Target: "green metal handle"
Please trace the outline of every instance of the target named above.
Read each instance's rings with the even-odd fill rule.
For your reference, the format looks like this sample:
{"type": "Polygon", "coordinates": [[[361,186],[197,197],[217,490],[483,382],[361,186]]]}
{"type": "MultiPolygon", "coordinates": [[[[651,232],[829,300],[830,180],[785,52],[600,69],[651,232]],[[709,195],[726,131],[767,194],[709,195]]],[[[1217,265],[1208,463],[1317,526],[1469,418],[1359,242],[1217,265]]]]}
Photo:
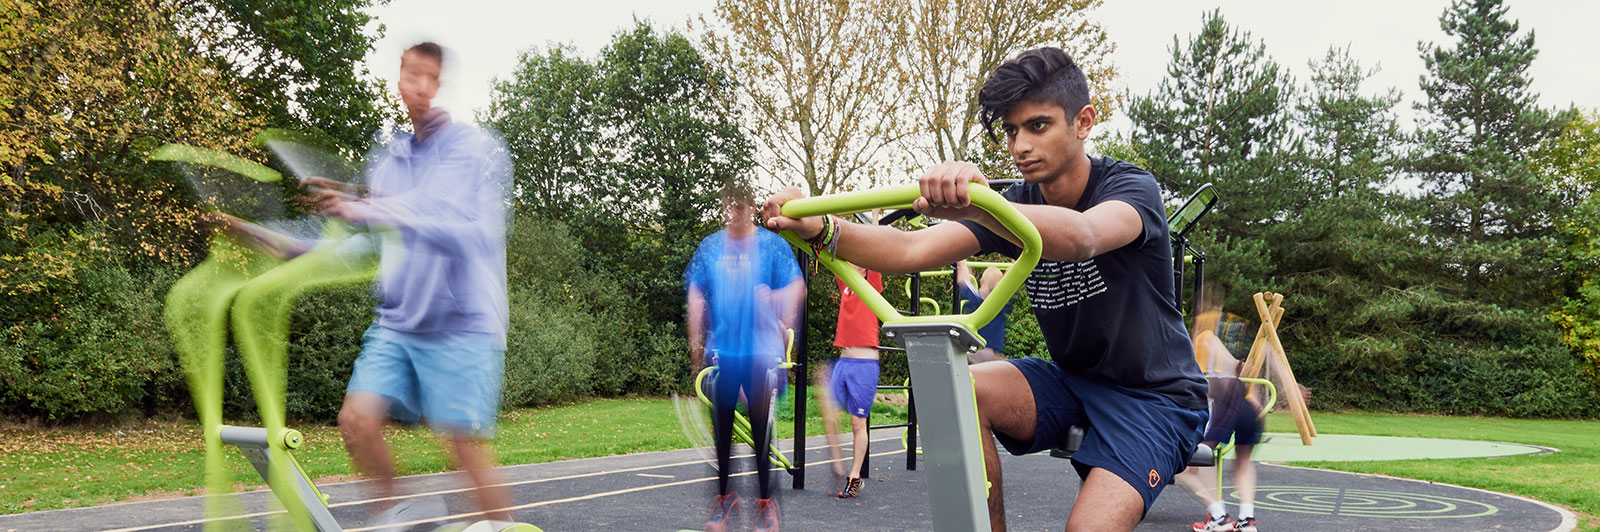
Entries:
{"type": "MultiPolygon", "coordinates": [[[[824,251],[817,253],[816,259],[832,271],[851,288],[885,325],[899,323],[957,322],[975,332],[995,317],[1038,263],[1042,249],[1042,240],[1036,228],[1002,196],[982,183],[969,183],[969,193],[972,203],[994,217],[1023,244],[1021,254],[987,299],[971,314],[904,316],[898,313],[852,266],[824,251]]],[[[904,186],[793,200],[785,203],[780,212],[786,217],[798,218],[838,213],[860,212],[877,208],[892,209],[909,207],[921,194],[918,185],[904,186]]],[[[782,235],[799,249],[811,253],[811,247],[791,231],[783,231],[782,235]]]]}
{"type": "Polygon", "coordinates": [[[1275,386],[1269,380],[1265,379],[1242,377],[1237,378],[1242,382],[1257,384],[1266,386],[1269,392],[1269,399],[1263,406],[1261,410],[1262,415],[1271,410],[1275,405],[1277,398],[1277,391],[1275,386]]]}

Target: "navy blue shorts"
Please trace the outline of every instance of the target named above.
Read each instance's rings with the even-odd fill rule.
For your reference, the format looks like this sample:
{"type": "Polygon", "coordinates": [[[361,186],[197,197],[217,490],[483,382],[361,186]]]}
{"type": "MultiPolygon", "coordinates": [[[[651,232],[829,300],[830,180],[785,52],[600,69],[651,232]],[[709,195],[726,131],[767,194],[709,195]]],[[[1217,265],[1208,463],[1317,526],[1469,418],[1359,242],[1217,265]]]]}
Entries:
{"type": "Polygon", "coordinates": [[[835,400],[852,416],[865,418],[869,417],[876,395],[880,371],[879,360],[841,357],[835,363],[831,378],[831,391],[835,400]]]}
{"type": "Polygon", "coordinates": [[[1262,427],[1258,408],[1247,398],[1239,394],[1223,398],[1216,398],[1212,400],[1211,418],[1202,441],[1213,444],[1233,442],[1237,445],[1253,445],[1261,443],[1262,427]]]}
{"type": "Polygon", "coordinates": [[[1087,427],[1084,441],[1071,459],[1080,478],[1086,478],[1092,468],[1101,468],[1115,474],[1140,492],[1146,513],[1159,494],[1175,475],[1185,469],[1200,440],[1208,415],[1207,411],[1183,408],[1164,396],[1150,392],[1109,385],[1063,370],[1053,362],[1034,357],[1007,360],[1024,374],[1031,387],[1037,411],[1036,433],[1032,441],[1018,440],[996,432],[996,439],[1013,455],[1023,455],[1055,448],[1064,440],[1069,427],[1080,424],[1087,427]]]}

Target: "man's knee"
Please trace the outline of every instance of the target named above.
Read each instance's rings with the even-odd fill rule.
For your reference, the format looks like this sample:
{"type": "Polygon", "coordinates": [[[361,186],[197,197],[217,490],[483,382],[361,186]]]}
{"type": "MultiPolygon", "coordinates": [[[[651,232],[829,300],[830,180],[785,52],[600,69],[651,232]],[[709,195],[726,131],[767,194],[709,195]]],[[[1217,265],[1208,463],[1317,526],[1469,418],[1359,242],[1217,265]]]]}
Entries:
{"type": "Polygon", "coordinates": [[[984,428],[1001,431],[1011,435],[1032,435],[1036,414],[1032,389],[1026,378],[1016,366],[1003,360],[971,365],[974,390],[980,422],[984,428]]]}
{"type": "Polygon", "coordinates": [[[337,416],[337,420],[341,433],[347,436],[352,436],[370,433],[380,430],[385,419],[381,413],[384,408],[384,401],[379,397],[358,392],[347,395],[343,404],[337,416]]]}
{"type": "Polygon", "coordinates": [[[985,348],[968,355],[969,364],[976,364],[1001,360],[1005,360],[1005,356],[998,354],[993,348],[985,348]]]}

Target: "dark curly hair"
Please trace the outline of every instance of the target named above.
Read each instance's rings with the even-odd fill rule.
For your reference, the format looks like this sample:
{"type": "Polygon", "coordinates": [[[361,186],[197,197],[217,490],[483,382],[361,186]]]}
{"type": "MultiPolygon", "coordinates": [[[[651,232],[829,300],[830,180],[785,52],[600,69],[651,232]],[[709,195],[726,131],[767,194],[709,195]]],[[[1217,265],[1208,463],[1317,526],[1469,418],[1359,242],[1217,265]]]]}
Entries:
{"type": "Polygon", "coordinates": [[[997,67],[984,84],[979,95],[980,119],[989,138],[998,141],[994,126],[1021,101],[1057,104],[1063,109],[1068,120],[1089,103],[1089,88],[1084,72],[1065,51],[1054,47],[1043,47],[1025,51],[997,67]]]}
{"type": "Polygon", "coordinates": [[[416,53],[426,57],[430,57],[443,66],[444,62],[444,55],[443,48],[439,45],[431,41],[425,41],[408,47],[404,53],[416,53]]]}

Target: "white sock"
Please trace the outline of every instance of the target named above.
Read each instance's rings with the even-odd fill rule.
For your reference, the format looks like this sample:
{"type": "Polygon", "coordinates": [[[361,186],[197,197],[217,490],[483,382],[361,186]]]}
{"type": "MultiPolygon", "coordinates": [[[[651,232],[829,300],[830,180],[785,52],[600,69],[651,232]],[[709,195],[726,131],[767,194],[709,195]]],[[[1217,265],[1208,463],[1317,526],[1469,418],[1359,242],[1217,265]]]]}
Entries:
{"type": "Polygon", "coordinates": [[[1208,506],[1207,511],[1209,515],[1216,519],[1220,519],[1226,515],[1226,508],[1223,502],[1219,501],[1208,506]]]}
{"type": "Polygon", "coordinates": [[[1252,502],[1240,503],[1239,518],[1241,519],[1252,518],[1254,509],[1252,502]]]}

